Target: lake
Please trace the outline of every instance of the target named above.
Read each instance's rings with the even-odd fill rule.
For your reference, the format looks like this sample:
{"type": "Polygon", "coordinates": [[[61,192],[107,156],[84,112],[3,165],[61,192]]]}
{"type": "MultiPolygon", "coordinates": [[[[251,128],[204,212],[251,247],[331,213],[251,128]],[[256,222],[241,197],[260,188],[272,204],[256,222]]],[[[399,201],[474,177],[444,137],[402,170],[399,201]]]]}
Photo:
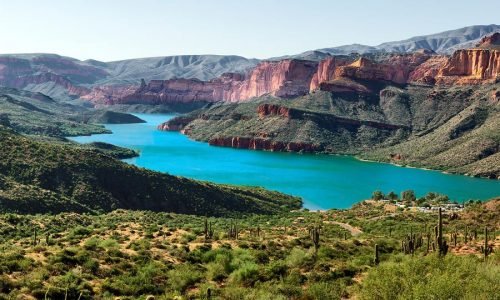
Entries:
{"type": "Polygon", "coordinates": [[[168,132],[156,130],[157,125],[173,117],[173,115],[157,114],[135,114],[148,123],[134,124],[104,125],[114,133],[70,138],[81,143],[98,141],[109,143],[140,151],[140,157],[123,160],[129,163],[146,168],[175,175],[220,183],[254,186],[258,186],[302,197],[304,201],[304,206],[311,209],[348,208],[354,203],[369,198],[374,190],[380,190],[386,193],[393,191],[397,193],[410,189],[414,190],[419,197],[431,191],[448,195],[450,199],[459,201],[471,199],[485,200],[495,196],[500,196],[500,181],[448,174],[434,171],[400,167],[389,164],[360,161],[352,157],[344,156],[269,152],[216,147],[200,142],[196,142],[177,132],[168,132]]]}

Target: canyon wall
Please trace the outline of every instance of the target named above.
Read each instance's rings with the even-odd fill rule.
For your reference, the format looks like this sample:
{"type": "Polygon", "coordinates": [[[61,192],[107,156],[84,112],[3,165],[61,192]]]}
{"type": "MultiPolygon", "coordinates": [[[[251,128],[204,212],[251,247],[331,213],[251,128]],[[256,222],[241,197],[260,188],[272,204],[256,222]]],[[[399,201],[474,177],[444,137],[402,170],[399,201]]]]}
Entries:
{"type": "Polygon", "coordinates": [[[460,50],[456,51],[439,72],[437,76],[438,83],[447,83],[470,84],[496,80],[500,75],[500,51],[489,49],[469,49],[465,50],[460,50]]]}
{"type": "Polygon", "coordinates": [[[210,81],[203,81],[188,79],[155,80],[143,85],[135,92],[113,100],[108,103],[146,103],[155,104],[173,102],[210,101],[240,102],[267,94],[278,97],[287,98],[297,97],[318,89],[333,92],[368,93],[372,92],[367,82],[390,82],[400,85],[414,83],[432,85],[473,84],[490,83],[498,78],[500,66],[500,52],[493,49],[476,49],[459,50],[450,57],[440,56],[427,52],[418,52],[411,54],[389,54],[377,57],[329,57],[317,63],[311,61],[295,60],[284,60],[276,62],[262,62],[247,74],[226,74],[210,81]]]}
{"type": "Polygon", "coordinates": [[[206,101],[211,102],[222,101],[233,102],[242,101],[268,94],[278,97],[288,98],[308,94],[311,80],[317,69],[317,62],[298,60],[283,60],[281,61],[271,61],[263,62],[250,71],[247,75],[231,73],[227,73],[215,79],[208,81],[202,81],[194,79],[153,80],[142,86],[133,93],[117,99],[109,104],[122,103],[144,103],[157,104],[171,102],[177,102],[206,101]]]}

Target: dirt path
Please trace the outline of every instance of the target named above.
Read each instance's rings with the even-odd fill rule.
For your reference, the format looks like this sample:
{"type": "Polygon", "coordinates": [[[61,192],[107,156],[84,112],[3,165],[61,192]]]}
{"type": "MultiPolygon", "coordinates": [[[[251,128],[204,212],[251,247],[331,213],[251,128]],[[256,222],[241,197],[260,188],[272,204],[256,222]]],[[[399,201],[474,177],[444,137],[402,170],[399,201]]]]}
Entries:
{"type": "Polygon", "coordinates": [[[330,221],[329,223],[338,225],[339,226],[349,231],[352,236],[357,236],[363,233],[361,230],[355,227],[354,227],[347,223],[343,223],[335,221],[330,221]]]}

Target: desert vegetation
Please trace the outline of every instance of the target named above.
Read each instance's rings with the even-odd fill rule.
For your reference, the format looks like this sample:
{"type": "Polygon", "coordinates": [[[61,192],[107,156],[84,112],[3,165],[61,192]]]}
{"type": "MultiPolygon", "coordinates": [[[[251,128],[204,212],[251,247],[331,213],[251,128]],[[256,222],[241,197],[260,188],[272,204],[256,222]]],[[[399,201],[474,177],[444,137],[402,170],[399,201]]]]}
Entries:
{"type": "Polygon", "coordinates": [[[486,203],[471,203],[462,211],[455,213],[445,211],[424,213],[407,208],[395,211],[386,202],[370,200],[362,202],[347,210],[312,211],[300,210],[272,215],[249,215],[231,218],[140,211],[120,210],[96,215],[69,213],[50,215],[23,215],[7,213],[0,216],[0,298],[32,297],[44,299],[86,299],[119,297],[123,299],[287,299],[397,299],[420,298],[453,299],[494,299],[499,293],[500,260],[497,235],[500,201],[492,200],[486,203]],[[441,224],[439,240],[431,235],[431,246],[427,246],[427,233],[431,233],[441,224]],[[439,243],[448,245],[445,252],[440,251],[439,243]],[[484,228],[489,229],[487,242],[484,228]]]}

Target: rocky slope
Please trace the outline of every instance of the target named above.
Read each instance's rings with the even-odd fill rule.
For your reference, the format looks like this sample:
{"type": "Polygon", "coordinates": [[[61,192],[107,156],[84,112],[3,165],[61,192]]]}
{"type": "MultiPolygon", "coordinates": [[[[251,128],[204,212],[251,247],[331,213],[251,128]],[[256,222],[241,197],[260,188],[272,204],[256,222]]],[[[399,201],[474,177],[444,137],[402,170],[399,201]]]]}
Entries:
{"type": "Polygon", "coordinates": [[[86,135],[96,133],[105,133],[110,132],[102,126],[96,124],[103,123],[133,123],[144,122],[131,114],[110,112],[105,110],[98,110],[61,102],[43,94],[9,88],[0,88],[0,123],[13,129],[21,133],[33,135],[41,135],[55,137],[82,135],[86,135]]]}

